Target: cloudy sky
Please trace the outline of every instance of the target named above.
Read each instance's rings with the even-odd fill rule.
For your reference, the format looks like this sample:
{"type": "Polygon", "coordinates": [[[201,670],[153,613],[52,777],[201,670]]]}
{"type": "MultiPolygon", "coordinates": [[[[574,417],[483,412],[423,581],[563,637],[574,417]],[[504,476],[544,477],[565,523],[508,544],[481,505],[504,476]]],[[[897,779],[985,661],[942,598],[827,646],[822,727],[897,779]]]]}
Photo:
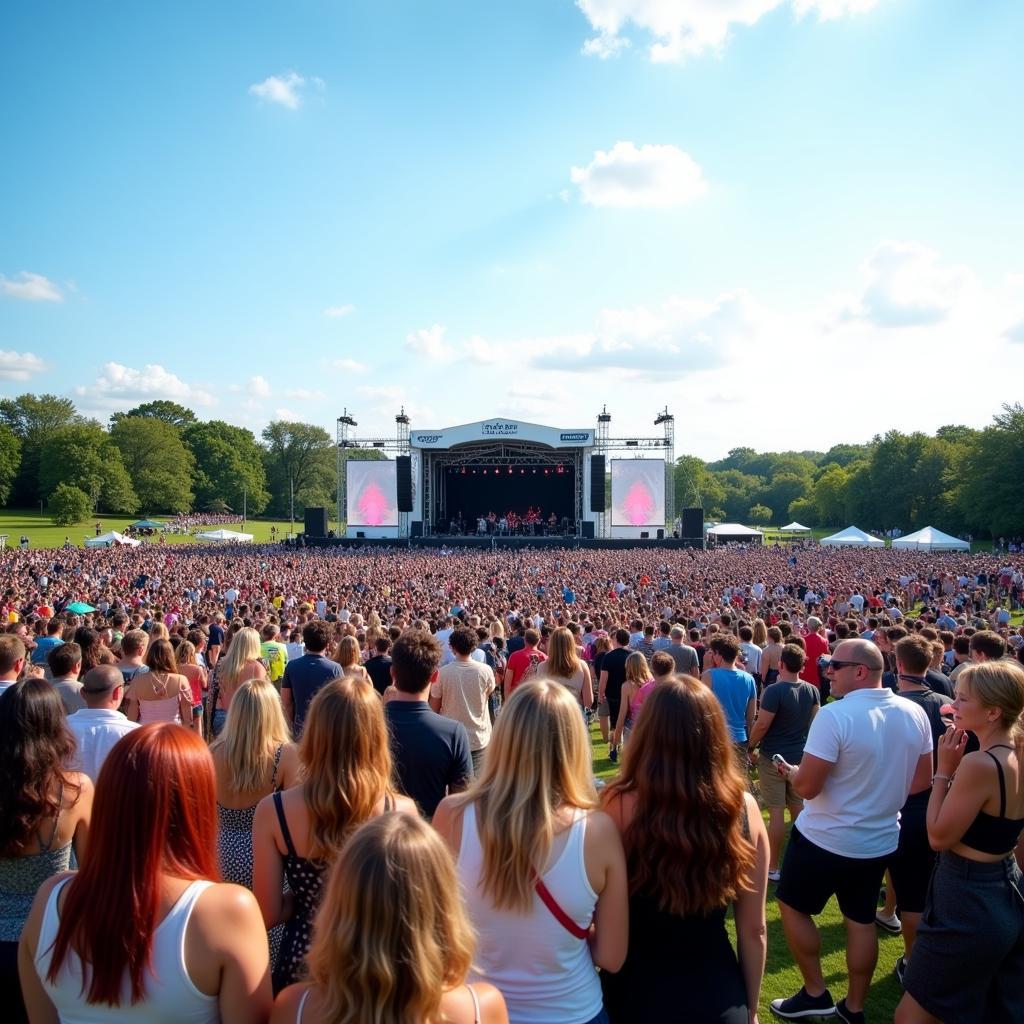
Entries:
{"type": "Polygon", "coordinates": [[[606,403],[616,436],[652,435],[654,415],[666,405],[676,418],[677,450],[715,459],[732,447],[822,449],[893,427],[932,430],[948,421],[984,425],[1004,401],[1020,400],[1024,366],[1024,141],[1020,111],[1024,4],[1014,0],[400,0],[4,4],[0,10],[0,396],[43,390],[72,396],[82,411],[101,418],[150,398],[168,398],[258,431],[272,418],[299,418],[332,428],[343,408],[356,416],[363,436],[389,432],[401,403],[421,430],[503,415],[563,427],[588,427],[606,403]]]}

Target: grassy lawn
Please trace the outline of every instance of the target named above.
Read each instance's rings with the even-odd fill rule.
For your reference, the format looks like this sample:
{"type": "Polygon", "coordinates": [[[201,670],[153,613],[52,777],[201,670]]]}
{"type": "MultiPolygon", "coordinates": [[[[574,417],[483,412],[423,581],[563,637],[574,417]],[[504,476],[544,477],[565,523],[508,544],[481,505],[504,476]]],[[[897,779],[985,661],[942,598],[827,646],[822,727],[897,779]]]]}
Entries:
{"type": "MultiPolygon", "coordinates": [[[[59,548],[68,538],[74,546],[82,547],[85,538],[95,536],[95,522],[101,522],[104,533],[112,530],[123,532],[128,525],[139,520],[143,516],[121,517],[101,515],[71,527],[55,526],[48,514],[23,510],[0,510],[0,534],[7,534],[9,546],[16,547],[22,534],[28,536],[31,548],[59,548]]],[[[279,538],[287,535],[289,528],[288,520],[247,520],[243,531],[240,516],[238,522],[200,529],[225,528],[254,534],[254,542],[269,542],[271,538],[271,526],[276,527],[279,538]]],[[[196,543],[191,537],[181,534],[165,534],[167,544],[196,543]]],[[[303,529],[302,521],[296,520],[296,534],[303,529]]],[[[153,516],[154,520],[160,522],[167,521],[170,517],[153,516]]],[[[148,539],[158,542],[158,535],[148,539]]]]}
{"type": "MultiPolygon", "coordinates": [[[[772,999],[789,997],[801,988],[802,980],[790,954],[783,931],[773,885],[769,884],[767,908],[768,945],[766,966],[759,1012],[762,1024],[775,1019],[768,1008],[772,999]]],[[[877,1024],[892,1020],[902,992],[892,973],[896,960],[904,952],[901,936],[891,936],[879,930],[879,961],[866,1003],[865,1010],[868,1021],[877,1024]]],[[[834,898],[816,920],[821,934],[823,974],[834,998],[838,1000],[846,995],[845,932],[842,918],[834,898]]],[[[602,741],[596,722],[592,729],[594,769],[598,778],[610,780],[619,769],[609,761],[607,744],[602,741]]],[[[728,923],[731,937],[735,940],[731,919],[728,923]]]]}

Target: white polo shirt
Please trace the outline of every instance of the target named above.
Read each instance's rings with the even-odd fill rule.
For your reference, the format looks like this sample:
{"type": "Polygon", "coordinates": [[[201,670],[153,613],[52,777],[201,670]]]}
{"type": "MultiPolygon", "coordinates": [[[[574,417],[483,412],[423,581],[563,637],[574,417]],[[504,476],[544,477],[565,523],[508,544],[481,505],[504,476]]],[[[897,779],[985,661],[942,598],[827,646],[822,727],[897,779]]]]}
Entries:
{"type": "Polygon", "coordinates": [[[118,711],[112,710],[83,708],[68,716],[66,722],[76,741],[77,750],[73,767],[83,771],[95,784],[103,763],[113,746],[127,733],[139,727],[138,723],[131,721],[118,711]]]}
{"type": "Polygon", "coordinates": [[[906,800],[921,755],[932,752],[931,730],[926,714],[919,706],[894,694],[888,687],[853,691],[840,700],[823,706],[811,724],[804,752],[834,764],[819,795],[806,801],[798,825],[801,833],[818,846],[837,855],[859,859],[882,857],[897,849],[899,834],[898,813],[906,800]]]}

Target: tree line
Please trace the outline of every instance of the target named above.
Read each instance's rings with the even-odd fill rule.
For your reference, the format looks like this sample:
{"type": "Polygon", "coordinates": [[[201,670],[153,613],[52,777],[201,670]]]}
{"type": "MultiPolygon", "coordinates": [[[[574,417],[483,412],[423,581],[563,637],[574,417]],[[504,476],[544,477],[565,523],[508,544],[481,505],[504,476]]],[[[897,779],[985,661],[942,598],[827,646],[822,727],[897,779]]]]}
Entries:
{"type": "Polygon", "coordinates": [[[676,460],[675,477],[676,509],[702,504],[707,518],[780,526],[795,520],[807,526],[840,527],[854,523],[868,530],[885,531],[896,528],[904,532],[932,525],[949,532],[996,537],[1024,534],[1024,405],[1005,405],[990,425],[980,430],[958,425],[943,426],[932,435],[891,430],[866,444],[837,444],[824,453],[814,451],[760,452],[748,447],[733,448],[724,459],[708,463],[687,454],[676,460]]]}
{"type": "MultiPolygon", "coordinates": [[[[290,513],[293,493],[296,516],[301,516],[306,505],[332,505],[336,500],[335,442],[324,428],[312,424],[279,420],[268,424],[258,440],[252,431],[218,420],[201,421],[192,410],[170,400],[151,401],[112,416],[107,425],[79,414],[72,400],[48,394],[26,394],[0,401],[0,504],[21,507],[49,506],[57,519],[71,524],[97,514],[170,514],[194,511],[233,512],[284,517],[290,513]]],[[[362,459],[383,459],[383,451],[358,449],[344,456],[362,459]]]]}

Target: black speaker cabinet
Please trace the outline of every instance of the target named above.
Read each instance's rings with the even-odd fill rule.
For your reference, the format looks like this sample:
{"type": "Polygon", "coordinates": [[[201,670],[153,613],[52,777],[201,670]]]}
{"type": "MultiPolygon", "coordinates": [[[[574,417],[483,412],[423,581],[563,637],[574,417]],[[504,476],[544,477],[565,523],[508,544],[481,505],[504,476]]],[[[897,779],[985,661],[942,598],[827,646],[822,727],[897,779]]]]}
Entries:
{"type": "Polygon", "coordinates": [[[410,456],[397,456],[396,461],[397,489],[397,506],[399,512],[411,512],[413,508],[411,461],[410,456]]]}
{"type": "Polygon", "coordinates": [[[423,522],[419,520],[410,522],[410,538],[421,538],[423,535],[423,522]]]}
{"type": "Polygon", "coordinates": [[[582,530],[582,537],[585,539],[594,539],[595,535],[595,525],[593,521],[589,520],[583,520],[581,524],[582,530]]]}
{"type": "Polygon", "coordinates": [[[704,541],[704,511],[702,507],[688,507],[683,509],[682,516],[682,527],[681,534],[684,539],[704,541]]]}
{"type": "Polygon", "coordinates": [[[606,511],[606,498],[605,483],[606,463],[605,456],[600,454],[591,455],[591,480],[590,511],[602,513],[606,511]]]}
{"type": "Polygon", "coordinates": [[[305,507],[305,534],[311,538],[326,538],[328,530],[328,513],[326,507],[305,507]]]}

